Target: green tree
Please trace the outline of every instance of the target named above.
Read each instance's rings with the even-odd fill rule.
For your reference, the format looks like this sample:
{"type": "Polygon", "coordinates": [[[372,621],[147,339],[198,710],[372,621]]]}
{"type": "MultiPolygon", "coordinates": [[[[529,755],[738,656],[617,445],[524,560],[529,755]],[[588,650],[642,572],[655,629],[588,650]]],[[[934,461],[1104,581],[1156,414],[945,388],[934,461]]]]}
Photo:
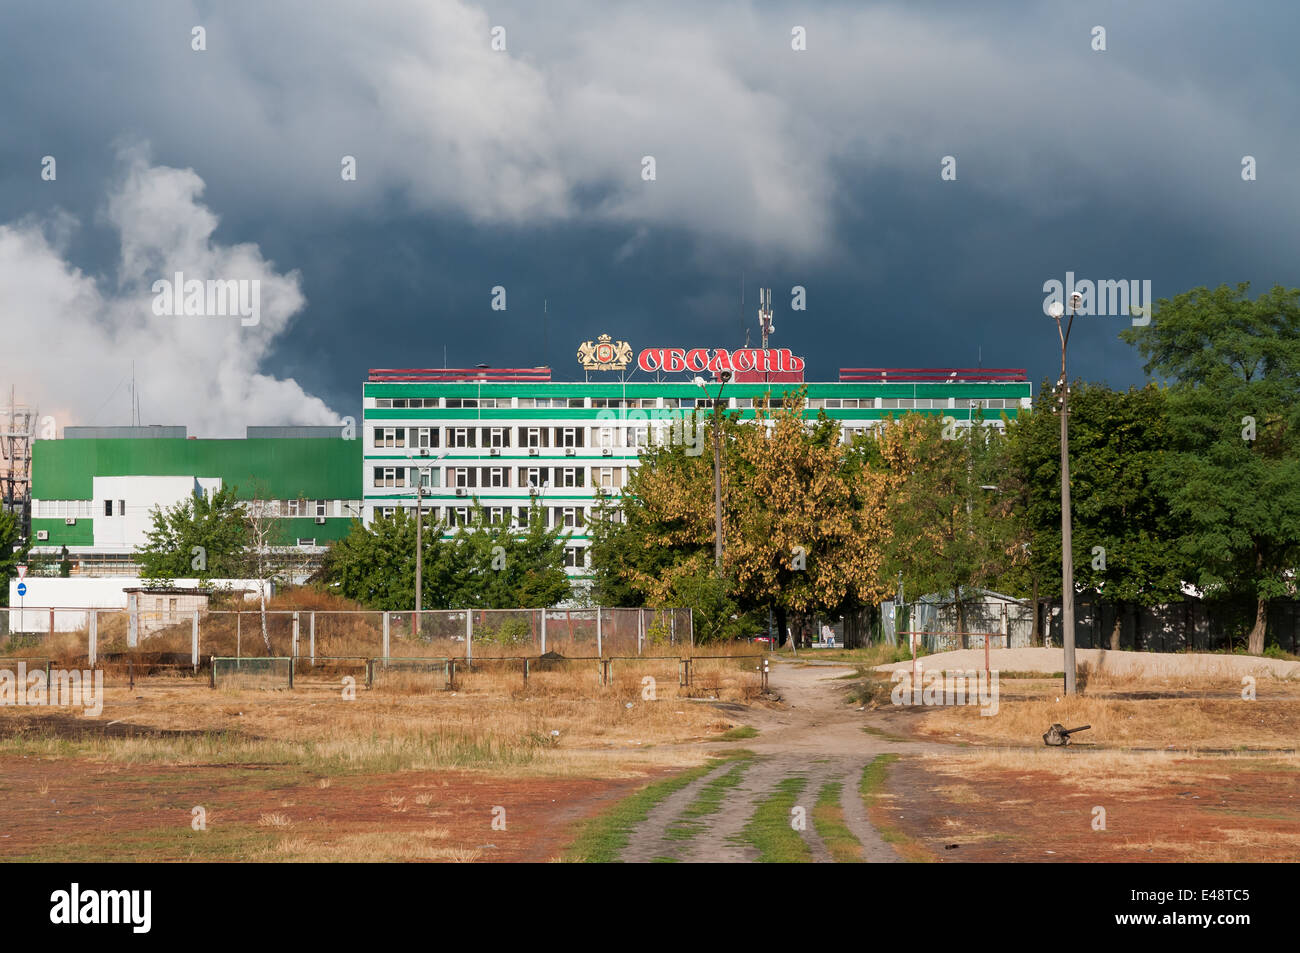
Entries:
{"type": "MultiPolygon", "coordinates": [[[[1169,405],[1165,391],[1155,385],[1121,391],[1075,381],[1070,390],[1070,435],[1073,548],[1076,587],[1094,592],[1117,606],[1109,645],[1118,650],[1123,604],[1156,605],[1182,600],[1181,584],[1190,569],[1175,543],[1179,532],[1159,474],[1171,445],[1169,405]]],[[[1028,574],[1041,580],[1046,594],[1060,595],[1060,447],[1059,404],[1046,389],[1037,409],[1023,413],[1008,426],[1005,485],[1016,500],[1026,528],[1030,554],[1028,574]]]]}
{"type": "MultiPolygon", "coordinates": [[[[423,539],[422,606],[429,609],[498,608],[543,608],[567,599],[572,587],[564,567],[564,548],[572,534],[546,528],[541,502],[534,502],[526,528],[493,522],[476,498],[468,523],[458,527],[450,539],[444,539],[444,525],[426,520],[423,539]]],[[[342,595],[377,610],[409,610],[414,606],[415,520],[402,508],[390,516],[376,519],[368,526],[354,520],[348,535],[332,544],[325,555],[321,575],[327,586],[342,595]]]]}
{"type": "Polygon", "coordinates": [[[238,500],[236,487],[228,485],[211,494],[195,494],[166,509],[155,507],[151,513],[152,528],[146,535],[146,543],[136,551],[135,556],[141,567],[141,577],[156,583],[164,583],[179,577],[194,577],[205,583],[214,578],[238,577],[243,567],[248,530],[244,505],[238,500]]]}
{"type": "Polygon", "coordinates": [[[9,579],[17,573],[16,566],[25,560],[28,546],[22,545],[21,534],[21,527],[18,517],[11,512],[0,510],[0,601],[0,605],[8,605],[9,579]]]}
{"type": "Polygon", "coordinates": [[[1168,392],[1172,451],[1164,456],[1158,475],[1173,514],[1183,528],[1177,546],[1193,567],[1192,577],[1208,596],[1245,595],[1255,602],[1255,619],[1248,638],[1248,651],[1258,655],[1265,649],[1268,600],[1295,594],[1293,574],[1300,563],[1300,290],[1277,287],[1251,300],[1248,283],[1197,289],[1160,301],[1150,324],[1125,330],[1121,337],[1139,348],[1147,372],[1172,380],[1168,392]]]}
{"type": "Polygon", "coordinates": [[[957,631],[965,632],[969,589],[987,586],[1021,558],[1020,540],[1008,497],[997,483],[1002,436],[977,413],[969,428],[956,427],[954,420],[932,415],[906,414],[876,432],[881,464],[888,476],[887,511],[891,533],[885,551],[883,584],[891,585],[901,571],[907,590],[919,596],[928,593],[951,594],[957,609],[957,631]]]}

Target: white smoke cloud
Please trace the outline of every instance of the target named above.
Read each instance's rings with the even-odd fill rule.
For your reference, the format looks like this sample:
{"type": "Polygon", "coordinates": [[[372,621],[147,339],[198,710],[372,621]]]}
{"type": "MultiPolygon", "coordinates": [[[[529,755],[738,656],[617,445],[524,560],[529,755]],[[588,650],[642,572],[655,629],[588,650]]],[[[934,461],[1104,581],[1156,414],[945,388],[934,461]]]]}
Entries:
{"type": "Polygon", "coordinates": [[[122,383],[134,367],[142,423],[185,424],[193,436],[242,437],[245,424],[334,424],[341,418],[292,379],[278,379],[260,370],[269,349],[305,305],[298,272],[279,273],[254,244],[222,245],[212,240],[219,218],[199,201],[205,184],[193,170],[151,165],[144,147],[134,147],[121,152],[122,174],[107,201],[107,220],[120,235],[121,256],[114,273],[96,280],[65,259],[67,238],[76,221],[62,212],[43,222],[28,219],[0,226],[0,314],[5,315],[7,331],[0,362],[0,379],[14,382],[22,399],[54,418],[56,426],[130,423],[131,397],[122,383]],[[154,313],[154,281],[171,280],[178,271],[188,279],[260,282],[260,321],[246,327],[238,316],[159,316],[154,313]]]}

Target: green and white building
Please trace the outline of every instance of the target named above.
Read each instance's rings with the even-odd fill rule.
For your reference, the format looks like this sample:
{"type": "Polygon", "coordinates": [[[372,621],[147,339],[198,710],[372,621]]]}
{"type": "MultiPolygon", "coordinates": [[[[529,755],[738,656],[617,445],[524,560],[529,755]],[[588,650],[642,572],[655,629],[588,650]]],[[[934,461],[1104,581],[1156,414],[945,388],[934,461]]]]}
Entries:
{"type": "MultiPolygon", "coordinates": [[[[683,351],[680,356],[689,366],[682,372],[663,373],[663,349],[643,352],[638,368],[648,380],[626,373],[631,351],[621,342],[624,360],[608,371],[595,360],[586,361],[587,381],[550,381],[550,368],[373,370],[363,388],[363,491],[366,522],[400,508],[415,509],[421,481],[426,518],[441,520],[450,528],[466,520],[476,497],[494,522],[525,522],[534,498],[542,504],[548,525],[572,531],[566,562],[572,575],[585,575],[586,528],[600,490],[617,495],[648,442],[673,438],[704,440],[684,419],[711,407],[720,385],[712,375],[703,388],[692,378],[695,368],[711,373],[718,352],[683,351]]],[[[753,369],[753,360],[720,390],[727,409],[742,419],[753,419],[755,403],[806,387],[805,420],[814,421],[821,412],[841,423],[845,442],[889,416],[913,410],[953,417],[958,426],[968,426],[977,412],[996,426],[1030,405],[1032,392],[1024,371],[963,369],[845,369],[835,382],[804,382],[802,371],[753,369]]]]}
{"type": "Polygon", "coordinates": [[[451,529],[467,520],[476,497],[494,521],[521,524],[537,500],[549,525],[573,531],[565,559],[573,576],[586,575],[587,526],[599,491],[617,496],[644,446],[666,439],[686,440],[708,453],[707,436],[684,422],[710,409],[720,390],[727,411],[752,420],[755,404],[806,387],[808,421],[823,413],[840,423],[846,441],[890,416],[912,410],[952,417],[958,426],[968,425],[978,409],[995,426],[1031,404],[1032,390],[1023,370],[844,368],[836,381],[804,381],[803,361],[782,350],[645,349],[634,362],[630,346],[604,336],[578,350],[584,380],[553,381],[550,368],[373,370],[362,386],[361,427],[249,427],[245,439],[194,439],[181,427],[67,427],[61,439],[33,442],[31,539],[34,554],[55,557],[66,547],[77,575],[134,575],[132,552],[144,543],[153,508],[172,506],[187,496],[234,484],[241,499],[260,501],[279,522],[279,545],[310,565],[359,518],[367,523],[398,508],[415,509],[421,482],[426,519],[451,529]],[[718,375],[725,370],[733,376],[723,387],[718,375]]]}
{"type": "Polygon", "coordinates": [[[166,508],[195,493],[211,492],[233,484],[240,499],[259,502],[276,521],[280,547],[294,547],[306,557],[318,556],[331,541],[346,535],[350,521],[361,514],[359,441],[342,439],[340,427],[248,427],[246,439],[188,439],[184,427],[66,427],[63,438],[33,442],[31,543],[35,555],[56,556],[65,546],[78,574],[132,575],[136,567],[131,553],[146,541],[154,507],[166,508]]]}

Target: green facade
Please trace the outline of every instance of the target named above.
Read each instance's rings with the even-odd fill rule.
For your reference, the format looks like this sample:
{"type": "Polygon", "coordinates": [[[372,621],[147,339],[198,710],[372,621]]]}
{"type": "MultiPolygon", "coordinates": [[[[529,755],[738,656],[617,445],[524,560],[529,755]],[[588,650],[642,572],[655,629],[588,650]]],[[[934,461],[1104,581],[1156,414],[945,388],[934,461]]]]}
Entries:
{"type": "Polygon", "coordinates": [[[237,439],[207,440],[109,438],[35,441],[32,448],[33,498],[48,500],[91,500],[94,476],[182,476],[219,477],[225,485],[236,485],[240,499],[361,499],[362,452],[360,441],[338,439],[237,439]]]}

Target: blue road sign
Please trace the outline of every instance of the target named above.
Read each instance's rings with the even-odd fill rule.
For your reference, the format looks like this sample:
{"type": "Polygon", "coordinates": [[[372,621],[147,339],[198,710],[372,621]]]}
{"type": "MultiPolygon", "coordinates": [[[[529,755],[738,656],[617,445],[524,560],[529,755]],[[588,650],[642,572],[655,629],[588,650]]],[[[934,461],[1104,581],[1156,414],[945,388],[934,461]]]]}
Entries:
{"type": "Polygon", "coordinates": [[[17,586],[17,594],[20,596],[25,596],[27,589],[25,582],[19,582],[17,586]]]}

